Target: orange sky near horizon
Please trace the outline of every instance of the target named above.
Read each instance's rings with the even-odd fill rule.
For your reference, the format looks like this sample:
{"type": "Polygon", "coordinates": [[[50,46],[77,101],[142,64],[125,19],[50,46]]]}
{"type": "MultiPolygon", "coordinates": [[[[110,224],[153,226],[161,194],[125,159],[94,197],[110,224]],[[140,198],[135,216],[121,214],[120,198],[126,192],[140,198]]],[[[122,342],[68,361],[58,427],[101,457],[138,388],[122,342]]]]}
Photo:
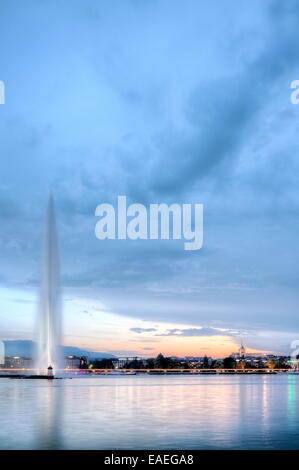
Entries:
{"type": "Polygon", "coordinates": [[[142,320],[125,316],[112,312],[104,305],[93,301],[92,306],[89,305],[90,301],[84,298],[69,301],[65,314],[65,319],[68,324],[67,329],[69,333],[65,338],[65,345],[75,345],[84,349],[109,353],[120,356],[135,356],[154,357],[161,353],[166,356],[202,356],[206,355],[215,358],[226,357],[238,351],[242,342],[249,353],[264,353],[268,351],[249,348],[246,343],[246,338],[237,332],[228,334],[226,329],[210,329],[215,334],[205,336],[200,334],[201,326],[197,325],[171,323],[142,320]]]}
{"type": "MultiPolygon", "coordinates": [[[[122,356],[135,354],[146,357],[156,357],[160,352],[165,356],[176,356],[180,357],[191,356],[207,356],[215,359],[229,356],[233,353],[237,352],[240,346],[233,338],[225,336],[207,337],[165,337],[157,342],[155,338],[151,338],[147,336],[139,339],[135,337],[134,339],[116,338],[112,340],[108,338],[102,338],[101,340],[87,344],[84,342],[77,346],[98,351],[110,352],[122,356]]],[[[251,353],[259,353],[263,354],[270,351],[257,350],[250,348],[246,348],[246,352],[251,353]]],[[[75,341],[68,342],[70,345],[75,341]]]]}
{"type": "MultiPolygon", "coordinates": [[[[155,357],[160,353],[166,356],[202,356],[206,355],[215,358],[225,357],[237,352],[242,341],[248,353],[266,353],[271,351],[254,349],[247,346],[253,338],[247,338],[244,332],[223,328],[209,327],[197,324],[193,325],[181,323],[157,321],[153,320],[143,320],[134,317],[121,315],[112,311],[100,301],[92,298],[71,296],[65,298],[64,305],[63,325],[64,339],[63,343],[68,346],[78,347],[87,350],[106,353],[116,356],[132,356],[155,357]]],[[[25,300],[22,310],[22,316],[28,320],[22,331],[22,339],[34,339],[32,333],[34,326],[34,314],[36,309],[35,298],[32,292],[23,291],[14,293],[17,298],[22,296],[25,300]]],[[[10,329],[3,339],[20,339],[19,326],[20,317],[16,312],[15,302],[9,302],[9,297],[12,293],[5,289],[3,297],[3,311],[10,313],[11,324],[10,329]]]]}

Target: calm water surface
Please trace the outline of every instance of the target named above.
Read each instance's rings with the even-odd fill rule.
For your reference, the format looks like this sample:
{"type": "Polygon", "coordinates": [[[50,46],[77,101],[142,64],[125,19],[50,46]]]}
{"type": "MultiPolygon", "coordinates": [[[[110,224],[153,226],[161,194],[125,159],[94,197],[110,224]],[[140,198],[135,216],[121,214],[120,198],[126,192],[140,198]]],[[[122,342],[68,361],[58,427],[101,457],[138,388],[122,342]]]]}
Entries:
{"type": "Polygon", "coordinates": [[[270,376],[190,376],[122,376],[90,378],[79,378],[53,381],[0,379],[0,448],[5,449],[282,449],[299,449],[299,376],[274,375],[270,376]]]}

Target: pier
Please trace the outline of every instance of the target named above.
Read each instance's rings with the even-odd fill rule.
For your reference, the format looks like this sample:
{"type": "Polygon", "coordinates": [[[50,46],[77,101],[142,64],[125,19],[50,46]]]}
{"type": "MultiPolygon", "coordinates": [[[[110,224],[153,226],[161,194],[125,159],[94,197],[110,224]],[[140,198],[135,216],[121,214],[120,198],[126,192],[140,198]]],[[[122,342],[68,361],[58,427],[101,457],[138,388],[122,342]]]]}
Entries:
{"type": "MultiPolygon", "coordinates": [[[[299,371],[297,370],[285,368],[267,369],[264,368],[254,369],[188,369],[176,368],[178,369],[58,369],[56,372],[66,377],[69,374],[90,376],[107,375],[116,376],[130,374],[135,373],[133,374],[168,375],[220,375],[225,374],[238,375],[259,374],[263,374],[292,373],[297,372],[299,376],[299,371]]],[[[47,376],[36,375],[36,369],[0,369],[0,378],[5,378],[9,377],[18,378],[52,378],[47,376]]]]}

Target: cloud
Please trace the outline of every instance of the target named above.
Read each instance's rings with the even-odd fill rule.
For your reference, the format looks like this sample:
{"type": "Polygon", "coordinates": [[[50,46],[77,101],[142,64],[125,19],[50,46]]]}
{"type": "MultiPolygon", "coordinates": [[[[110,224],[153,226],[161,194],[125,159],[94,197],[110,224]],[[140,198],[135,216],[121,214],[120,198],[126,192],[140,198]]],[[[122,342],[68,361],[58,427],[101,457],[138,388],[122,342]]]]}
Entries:
{"type": "Polygon", "coordinates": [[[177,329],[170,329],[163,333],[156,335],[159,336],[169,336],[190,337],[196,337],[219,336],[235,336],[241,334],[232,330],[220,329],[205,327],[201,328],[197,328],[177,329]]]}
{"type": "Polygon", "coordinates": [[[32,299],[23,299],[19,298],[21,299],[14,298],[16,299],[12,299],[11,298],[12,302],[22,304],[36,304],[36,301],[32,299]]]}
{"type": "Polygon", "coordinates": [[[134,332],[139,334],[144,333],[152,332],[157,331],[155,328],[130,328],[130,331],[134,332]]]}
{"type": "MultiPolygon", "coordinates": [[[[283,8],[275,1],[267,16],[267,43],[251,60],[241,61],[241,67],[224,77],[220,72],[218,77],[200,81],[185,103],[185,117],[189,125],[183,132],[174,127],[165,129],[155,137],[155,158],[149,183],[150,191],[167,197],[175,193],[177,198],[180,191],[190,191],[198,181],[204,186],[208,178],[217,182],[217,186],[222,185],[234,170],[234,163],[250,139],[255,135],[266,117],[271,101],[277,99],[277,87],[285,86],[296,72],[298,60],[298,51],[296,47],[298,36],[297,23],[299,15],[299,9],[295,2],[291,2],[291,8],[283,8]],[[282,34],[277,35],[278,28],[282,34]]],[[[233,56],[237,47],[233,44],[230,51],[233,56]]]]}

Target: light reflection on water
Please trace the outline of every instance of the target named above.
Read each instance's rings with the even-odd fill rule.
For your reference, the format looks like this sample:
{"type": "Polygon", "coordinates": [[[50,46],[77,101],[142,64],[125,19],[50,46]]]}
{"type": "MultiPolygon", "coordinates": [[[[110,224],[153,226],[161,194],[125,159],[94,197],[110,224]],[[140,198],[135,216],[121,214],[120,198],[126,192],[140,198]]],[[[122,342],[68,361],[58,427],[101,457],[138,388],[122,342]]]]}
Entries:
{"type": "Polygon", "coordinates": [[[191,376],[121,376],[56,380],[52,382],[37,380],[0,379],[0,448],[9,449],[160,449],[299,449],[299,376],[276,375],[272,376],[191,376]]]}

